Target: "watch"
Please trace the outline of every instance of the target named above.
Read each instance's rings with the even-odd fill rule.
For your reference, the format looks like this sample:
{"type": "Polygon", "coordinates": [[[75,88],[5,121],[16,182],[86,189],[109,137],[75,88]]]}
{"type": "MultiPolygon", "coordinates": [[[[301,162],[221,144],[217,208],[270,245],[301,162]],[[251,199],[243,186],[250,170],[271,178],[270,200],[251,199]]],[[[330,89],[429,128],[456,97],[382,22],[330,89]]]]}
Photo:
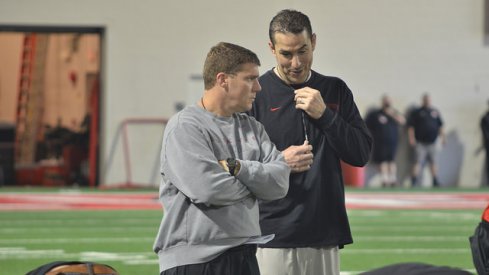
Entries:
{"type": "Polygon", "coordinates": [[[235,176],[239,170],[239,165],[240,167],[239,161],[233,158],[229,158],[225,160],[227,161],[226,162],[228,167],[229,173],[233,176],[235,176]]]}

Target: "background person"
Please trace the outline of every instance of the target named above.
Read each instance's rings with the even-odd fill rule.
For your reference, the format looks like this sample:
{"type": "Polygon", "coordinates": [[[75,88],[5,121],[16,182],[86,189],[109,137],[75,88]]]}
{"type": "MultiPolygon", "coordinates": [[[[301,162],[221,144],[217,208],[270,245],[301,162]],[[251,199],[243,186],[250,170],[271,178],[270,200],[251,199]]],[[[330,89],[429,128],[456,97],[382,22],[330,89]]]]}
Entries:
{"type": "Polygon", "coordinates": [[[430,170],[432,177],[432,183],[434,187],[439,187],[439,182],[437,178],[436,147],[436,142],[439,136],[440,137],[443,145],[446,143],[445,136],[443,129],[443,122],[439,111],[432,106],[430,97],[427,93],[422,96],[422,103],[420,107],[412,111],[408,119],[408,137],[410,145],[415,149],[415,161],[412,170],[412,186],[417,186],[419,183],[421,169],[424,165],[425,161],[428,161],[430,170]]]}
{"type": "MultiPolygon", "coordinates": [[[[483,145],[485,149],[486,153],[485,166],[486,172],[485,170],[486,180],[486,184],[489,185],[489,108],[488,110],[482,118],[480,122],[480,126],[482,133],[483,145]]],[[[488,106],[489,104],[489,99],[488,101],[488,106]]]]}
{"type": "Polygon", "coordinates": [[[397,166],[395,160],[399,138],[399,126],[405,124],[405,117],[392,107],[392,101],[390,97],[386,95],[384,95],[381,100],[381,108],[374,110],[368,114],[365,121],[373,137],[373,144],[372,161],[377,167],[381,176],[382,186],[389,186],[393,187],[398,185],[397,174],[397,166]]]}

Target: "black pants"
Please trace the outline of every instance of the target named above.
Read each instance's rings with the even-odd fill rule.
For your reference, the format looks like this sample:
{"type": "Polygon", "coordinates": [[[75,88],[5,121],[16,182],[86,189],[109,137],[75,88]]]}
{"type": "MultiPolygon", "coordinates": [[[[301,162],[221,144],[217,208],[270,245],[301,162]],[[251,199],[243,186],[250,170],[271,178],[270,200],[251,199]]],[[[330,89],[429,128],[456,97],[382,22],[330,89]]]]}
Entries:
{"type": "Polygon", "coordinates": [[[256,257],[256,245],[242,245],[228,250],[213,260],[205,263],[179,266],[164,271],[159,275],[260,275],[260,273],[256,257]]]}

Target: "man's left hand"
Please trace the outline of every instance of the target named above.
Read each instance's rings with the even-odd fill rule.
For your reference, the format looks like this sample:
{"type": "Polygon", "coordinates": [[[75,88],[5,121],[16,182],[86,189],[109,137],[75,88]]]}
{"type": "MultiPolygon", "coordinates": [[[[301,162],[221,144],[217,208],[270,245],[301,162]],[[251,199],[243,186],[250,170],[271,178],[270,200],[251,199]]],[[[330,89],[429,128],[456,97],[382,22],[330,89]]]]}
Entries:
{"type": "Polygon", "coordinates": [[[308,115],[314,119],[319,119],[323,114],[326,109],[326,105],[319,91],[308,87],[295,90],[295,94],[294,99],[296,103],[296,109],[300,109],[305,111],[308,115]]]}

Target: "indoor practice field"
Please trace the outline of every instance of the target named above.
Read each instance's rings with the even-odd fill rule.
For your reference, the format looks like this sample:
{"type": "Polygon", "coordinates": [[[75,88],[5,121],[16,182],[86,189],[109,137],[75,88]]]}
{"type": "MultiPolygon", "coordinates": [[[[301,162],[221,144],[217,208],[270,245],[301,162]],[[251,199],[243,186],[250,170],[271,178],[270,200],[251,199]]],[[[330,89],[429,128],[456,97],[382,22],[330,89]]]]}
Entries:
{"type": "MultiPolygon", "coordinates": [[[[158,274],[156,255],[151,250],[162,212],[157,201],[157,190],[117,191],[92,191],[44,189],[8,189],[0,189],[0,275],[21,275],[38,266],[51,261],[62,260],[95,261],[111,265],[123,275],[158,274]]],[[[488,190],[474,190],[470,191],[448,190],[426,191],[366,190],[348,189],[347,194],[347,205],[355,243],[341,250],[341,274],[353,274],[390,264],[402,262],[420,262],[461,268],[474,272],[468,238],[473,232],[480,219],[482,211],[489,202],[488,190]]]]}

